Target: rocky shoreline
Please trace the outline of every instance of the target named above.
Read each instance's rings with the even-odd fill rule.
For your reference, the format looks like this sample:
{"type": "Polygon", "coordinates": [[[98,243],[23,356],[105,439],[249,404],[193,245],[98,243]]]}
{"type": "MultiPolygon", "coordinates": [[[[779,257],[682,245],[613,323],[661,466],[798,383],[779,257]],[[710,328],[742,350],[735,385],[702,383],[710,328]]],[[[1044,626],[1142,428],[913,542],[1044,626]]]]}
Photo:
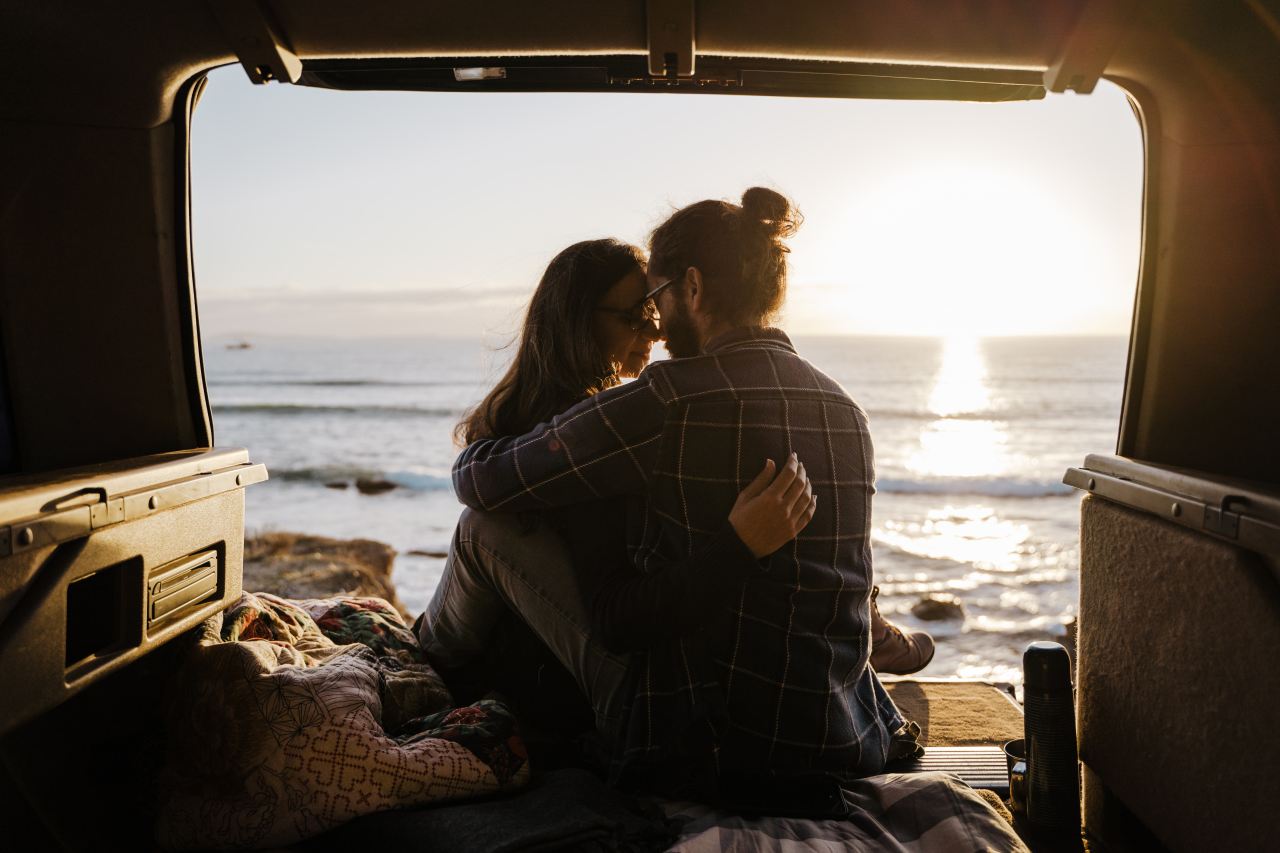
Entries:
{"type": "MultiPolygon", "coordinates": [[[[251,592],[268,592],[290,599],[323,598],[337,596],[376,596],[387,600],[411,622],[414,617],[399,598],[391,576],[397,551],[385,543],[366,539],[345,540],[291,532],[269,532],[245,538],[244,589],[251,592]]],[[[964,621],[966,615],[962,600],[947,594],[928,594],[911,606],[911,613],[923,621],[964,621]]],[[[1075,654],[1075,619],[1066,627],[1066,636],[1046,637],[1064,643],[1073,659],[1075,654]]],[[[416,550],[409,554],[439,558],[446,556],[443,552],[416,550]]]]}
{"type": "Polygon", "coordinates": [[[322,598],[336,596],[374,596],[386,599],[408,619],[413,619],[398,596],[391,574],[397,552],[385,543],[364,539],[343,540],[320,536],[288,532],[269,532],[245,538],[243,589],[250,592],[267,592],[291,599],[322,598]]]}

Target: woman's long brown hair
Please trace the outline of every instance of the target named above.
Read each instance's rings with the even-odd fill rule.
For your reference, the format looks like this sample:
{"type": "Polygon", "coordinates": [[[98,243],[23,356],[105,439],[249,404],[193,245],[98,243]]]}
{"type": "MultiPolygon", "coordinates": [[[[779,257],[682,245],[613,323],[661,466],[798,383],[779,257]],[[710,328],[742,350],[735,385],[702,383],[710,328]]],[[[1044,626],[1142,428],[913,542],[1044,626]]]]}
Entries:
{"type": "Polygon", "coordinates": [[[531,299],[519,338],[519,345],[509,369],[492,390],[455,428],[455,439],[463,446],[480,439],[523,434],[586,397],[619,383],[615,368],[597,346],[594,333],[594,313],[602,298],[621,278],[634,271],[644,269],[643,253],[638,248],[611,238],[579,242],[561,251],[548,265],[531,299]]]}

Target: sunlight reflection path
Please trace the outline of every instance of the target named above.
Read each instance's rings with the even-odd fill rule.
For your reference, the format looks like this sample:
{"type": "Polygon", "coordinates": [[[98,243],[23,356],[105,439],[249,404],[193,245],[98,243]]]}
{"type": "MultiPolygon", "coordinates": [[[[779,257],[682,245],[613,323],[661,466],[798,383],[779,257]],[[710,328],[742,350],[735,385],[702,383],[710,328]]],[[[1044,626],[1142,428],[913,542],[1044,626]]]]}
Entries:
{"type": "Polygon", "coordinates": [[[975,337],[952,337],[945,340],[939,372],[928,403],[930,410],[940,417],[922,430],[919,450],[908,458],[907,467],[915,473],[936,477],[994,477],[1008,472],[1009,461],[1006,449],[1008,441],[1003,422],[965,416],[986,413],[990,404],[986,365],[975,337]]]}
{"type": "Polygon", "coordinates": [[[1028,387],[1020,364],[1007,358],[1011,346],[963,335],[937,341],[913,367],[909,390],[892,409],[896,453],[886,460],[873,537],[878,553],[886,558],[877,575],[882,613],[901,624],[928,630],[938,640],[938,655],[926,673],[1020,681],[1018,656],[1028,640],[1063,637],[1063,622],[1074,613],[1077,550],[1065,544],[1066,507],[1056,506],[1054,483],[1045,481],[1044,442],[1030,443],[1024,429],[1056,435],[1034,420],[1053,389],[1028,387]],[[947,619],[931,620],[917,605],[930,596],[953,596],[963,610],[947,619]]]}
{"type": "Polygon", "coordinates": [[[933,559],[945,559],[972,564],[977,568],[1001,572],[1017,571],[1022,547],[1031,535],[1028,525],[998,518],[992,507],[975,504],[958,507],[949,505],[944,508],[931,510],[923,522],[904,522],[892,520],[885,523],[877,539],[906,553],[933,559]]]}
{"type": "MultiPolygon", "coordinates": [[[[1005,423],[983,417],[992,405],[985,362],[976,337],[954,336],[944,341],[939,369],[928,403],[929,410],[940,417],[924,427],[919,436],[919,448],[905,460],[909,470],[926,478],[992,478],[1008,474],[1011,466],[1005,423]]],[[[906,553],[928,558],[950,560],[997,572],[1017,571],[1031,531],[1024,525],[1000,519],[990,506],[976,504],[931,510],[925,520],[913,522],[890,521],[877,531],[877,539],[906,553]]]]}
{"type": "Polygon", "coordinates": [[[987,373],[985,362],[979,350],[977,337],[953,336],[945,339],[940,368],[928,405],[931,411],[941,417],[984,411],[989,404],[989,393],[986,385],[987,373]]]}

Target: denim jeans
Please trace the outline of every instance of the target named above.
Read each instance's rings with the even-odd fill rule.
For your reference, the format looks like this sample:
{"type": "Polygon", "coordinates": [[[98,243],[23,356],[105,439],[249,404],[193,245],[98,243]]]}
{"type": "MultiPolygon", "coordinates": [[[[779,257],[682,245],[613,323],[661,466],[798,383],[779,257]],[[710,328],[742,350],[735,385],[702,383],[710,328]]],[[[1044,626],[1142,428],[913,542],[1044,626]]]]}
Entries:
{"type": "Polygon", "coordinates": [[[441,580],[419,626],[420,641],[432,663],[443,668],[458,668],[483,653],[499,622],[512,612],[528,625],[572,675],[594,709],[597,729],[608,736],[618,735],[628,700],[632,671],[631,658],[609,652],[591,635],[587,602],[567,549],[561,537],[543,523],[532,528],[519,516],[465,509],[460,516],[441,580]]]}

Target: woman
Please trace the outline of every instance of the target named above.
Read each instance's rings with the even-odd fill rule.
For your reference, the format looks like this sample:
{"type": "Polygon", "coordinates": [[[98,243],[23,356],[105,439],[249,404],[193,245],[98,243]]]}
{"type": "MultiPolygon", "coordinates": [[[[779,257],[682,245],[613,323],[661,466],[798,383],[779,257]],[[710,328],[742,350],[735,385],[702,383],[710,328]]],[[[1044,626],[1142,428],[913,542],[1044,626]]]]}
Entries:
{"type": "MultiPolygon", "coordinates": [[[[627,504],[620,498],[545,511],[528,524],[548,526],[563,538],[580,584],[582,609],[597,640],[611,652],[624,652],[695,632],[706,619],[705,601],[728,600],[754,562],[792,539],[813,515],[814,501],[802,465],[790,459],[776,472],[771,460],[738,497],[718,538],[687,561],[653,568],[642,575],[630,565],[624,550],[627,504]]],[[[607,238],[574,244],[552,259],[532,297],[512,363],[495,387],[459,424],[455,434],[461,445],[492,437],[524,434],[585,398],[637,376],[648,363],[652,343],[660,338],[657,313],[652,301],[645,302],[645,267],[640,249],[607,238]]],[[[505,646],[523,649],[529,637],[505,646]]],[[[433,601],[428,622],[435,618],[437,601],[433,601]]],[[[445,669],[455,661],[443,656],[445,669]]],[[[504,686],[512,691],[509,671],[504,686]]],[[[577,685],[589,694],[590,685],[577,685]]]]}

